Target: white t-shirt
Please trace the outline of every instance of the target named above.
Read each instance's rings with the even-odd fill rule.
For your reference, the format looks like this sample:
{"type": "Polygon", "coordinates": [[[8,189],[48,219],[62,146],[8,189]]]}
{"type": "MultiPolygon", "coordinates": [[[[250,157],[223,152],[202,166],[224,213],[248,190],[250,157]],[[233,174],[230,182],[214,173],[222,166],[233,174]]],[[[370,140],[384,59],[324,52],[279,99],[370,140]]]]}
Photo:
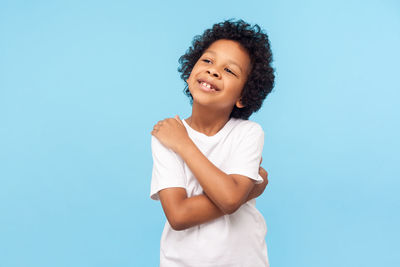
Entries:
{"type": "MultiPolygon", "coordinates": [[[[233,214],[223,216],[213,220],[178,232],[172,228],[167,220],[162,234],[160,246],[160,267],[268,267],[269,265],[265,239],[267,228],[264,218],[255,205],[255,198],[244,204],[233,214]]],[[[220,131],[212,136],[208,136],[193,129],[182,119],[190,137],[199,149],[214,165],[227,174],[240,174],[255,180],[260,183],[264,180],[258,175],[264,140],[264,131],[258,123],[252,121],[234,118],[230,118],[220,131]]],[[[177,153],[163,145],[153,134],[151,142],[153,159],[153,166],[150,197],[154,200],[159,200],[158,193],[161,189],[172,187],[182,187],[186,189],[188,197],[202,194],[203,189],[187,165],[177,153]]]]}

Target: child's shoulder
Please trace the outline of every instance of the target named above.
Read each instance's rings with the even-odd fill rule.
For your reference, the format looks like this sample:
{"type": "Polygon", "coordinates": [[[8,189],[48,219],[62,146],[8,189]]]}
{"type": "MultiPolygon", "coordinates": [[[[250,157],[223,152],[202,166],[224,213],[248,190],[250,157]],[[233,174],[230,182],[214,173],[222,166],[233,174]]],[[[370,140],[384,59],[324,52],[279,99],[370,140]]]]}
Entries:
{"type": "Polygon", "coordinates": [[[258,123],[254,121],[250,120],[246,119],[248,120],[237,118],[232,118],[233,121],[237,129],[237,130],[244,131],[256,131],[263,132],[263,130],[262,126],[258,123]]]}

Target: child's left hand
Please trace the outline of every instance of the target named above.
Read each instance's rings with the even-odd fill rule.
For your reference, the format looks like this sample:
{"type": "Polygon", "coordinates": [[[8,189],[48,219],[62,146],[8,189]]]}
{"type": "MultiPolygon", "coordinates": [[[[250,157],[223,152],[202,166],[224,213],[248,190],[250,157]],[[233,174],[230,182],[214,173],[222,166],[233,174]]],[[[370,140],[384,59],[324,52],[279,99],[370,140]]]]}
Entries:
{"type": "Polygon", "coordinates": [[[160,121],[153,127],[153,131],[150,133],[154,136],[165,146],[173,150],[174,152],[179,153],[179,149],[190,139],[187,132],[186,128],[183,123],[180,119],[178,115],[173,118],[168,118],[160,121]]]}

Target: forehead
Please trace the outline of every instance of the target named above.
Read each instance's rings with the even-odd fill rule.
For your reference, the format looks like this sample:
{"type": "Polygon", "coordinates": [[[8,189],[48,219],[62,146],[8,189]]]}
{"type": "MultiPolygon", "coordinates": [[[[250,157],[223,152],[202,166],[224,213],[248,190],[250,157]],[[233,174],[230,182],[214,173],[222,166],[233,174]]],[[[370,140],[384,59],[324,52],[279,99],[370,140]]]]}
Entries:
{"type": "Polygon", "coordinates": [[[212,43],[203,53],[203,54],[207,53],[215,56],[219,59],[224,60],[231,63],[239,65],[242,69],[248,71],[250,64],[250,59],[249,55],[247,51],[239,42],[231,40],[221,39],[212,43]]]}

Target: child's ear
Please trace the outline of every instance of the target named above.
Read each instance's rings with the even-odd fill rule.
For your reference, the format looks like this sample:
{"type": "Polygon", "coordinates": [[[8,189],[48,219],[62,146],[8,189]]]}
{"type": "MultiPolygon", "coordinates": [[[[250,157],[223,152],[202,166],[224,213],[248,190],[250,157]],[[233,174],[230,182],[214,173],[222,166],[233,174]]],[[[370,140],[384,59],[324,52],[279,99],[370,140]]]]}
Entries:
{"type": "Polygon", "coordinates": [[[236,103],[236,106],[239,108],[241,108],[246,107],[242,104],[241,99],[238,99],[236,103]]]}

